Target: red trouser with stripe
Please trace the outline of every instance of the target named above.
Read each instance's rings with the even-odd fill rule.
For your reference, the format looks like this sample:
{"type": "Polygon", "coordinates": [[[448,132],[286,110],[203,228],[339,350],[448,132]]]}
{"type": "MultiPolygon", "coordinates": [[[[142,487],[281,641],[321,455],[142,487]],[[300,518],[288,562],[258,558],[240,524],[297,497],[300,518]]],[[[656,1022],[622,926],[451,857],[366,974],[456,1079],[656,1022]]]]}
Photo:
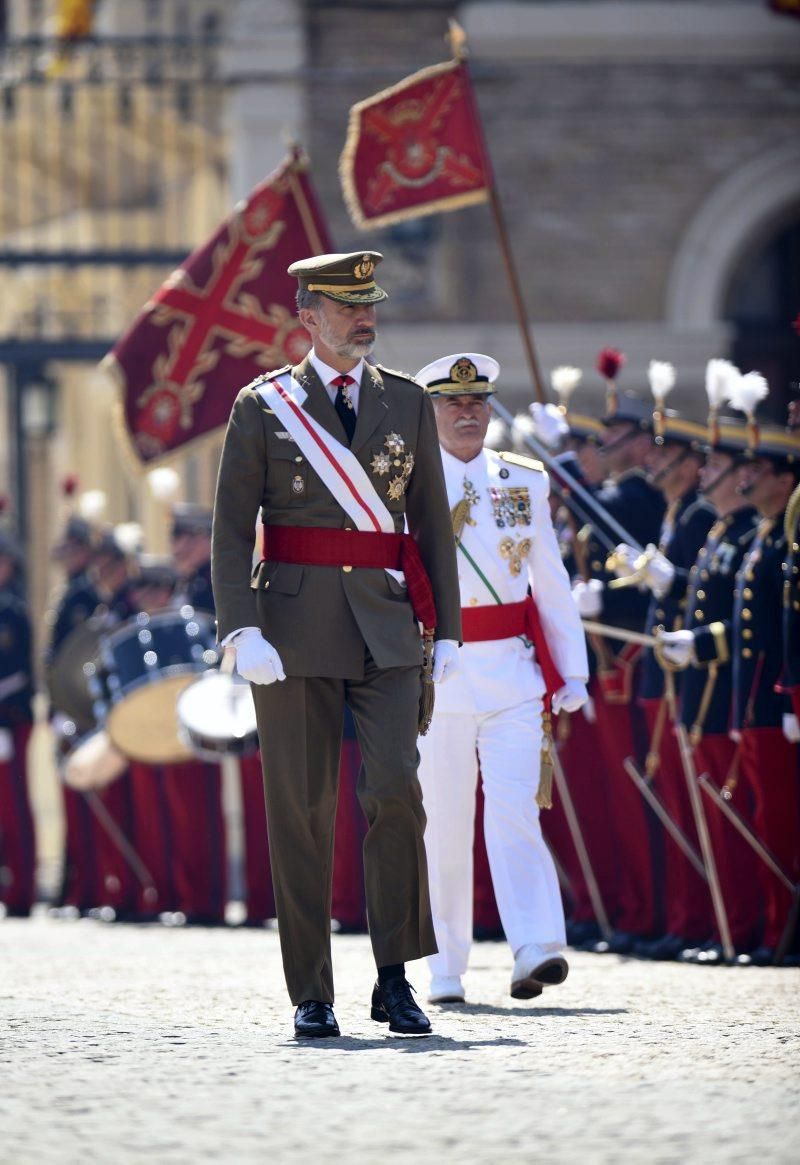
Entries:
{"type": "MultiPolygon", "coordinates": [[[[559,757],[572,799],[583,839],[604,907],[610,914],[616,891],[616,865],[612,833],[603,825],[609,818],[610,808],[607,800],[609,783],[598,741],[595,725],[587,720],[582,711],[568,716],[563,713],[556,725],[556,737],[559,757]]],[[[562,866],[569,880],[572,905],[569,916],[572,923],[597,920],[558,789],[554,788],[552,809],[541,812],[542,828],[546,839],[562,866]]]]}
{"type": "Polygon", "coordinates": [[[164,766],[165,792],[172,834],[177,909],[195,921],[222,922],[224,918],[227,895],[227,864],[225,834],[221,797],[221,777],[219,765],[199,760],[164,766]]]}
{"type": "MultiPolygon", "coordinates": [[[[761,898],[757,860],[752,850],[723,812],[707,795],[703,794],[702,800],[733,944],[740,949],[749,950],[757,944],[761,925],[761,898]]],[[[693,753],[698,778],[706,772],[716,788],[720,790],[735,771],[736,746],[726,734],[703,735],[693,753]]],[[[752,795],[747,783],[739,780],[732,792],[731,805],[752,828],[752,795]]],[[[716,937],[720,938],[715,924],[716,937]]]]}
{"type": "MultiPolygon", "coordinates": [[[[664,830],[663,913],[666,934],[679,936],[698,944],[708,939],[714,931],[714,918],[708,885],[695,869],[675,841],[664,830]]],[[[701,852],[688,790],[675,731],[669,716],[664,715],[660,735],[659,764],[654,777],[654,790],[669,815],[697,852],[701,852]]],[[[654,735],[662,704],[660,699],[639,699],[646,717],[651,743],[656,739],[654,735]]]]}
{"type": "Polygon", "coordinates": [[[32,728],[32,724],[24,723],[7,730],[12,734],[13,755],[6,761],[0,761],[0,900],[10,913],[27,914],[35,901],[35,867],[36,861],[34,827],[27,782],[27,750],[32,728]]]}
{"type": "MultiPolygon", "coordinates": [[[[651,821],[643,798],[624,768],[623,761],[631,756],[638,761],[643,741],[634,736],[634,718],[643,716],[634,701],[616,702],[610,699],[599,682],[594,679],[591,691],[595,704],[597,732],[608,778],[608,813],[605,821],[600,827],[610,831],[616,856],[616,886],[615,901],[610,904],[609,914],[616,929],[637,935],[653,935],[659,930],[651,839],[651,821]]],[[[630,688],[635,691],[637,687],[635,675],[630,680],[630,688]]],[[[642,722],[642,737],[647,729],[642,722]]]]}
{"type": "MultiPolygon", "coordinates": [[[[796,886],[800,879],[800,748],[788,741],[779,727],[746,728],[742,732],[740,776],[750,789],[753,799],[753,821],[755,833],[770,852],[776,863],[796,886]]],[[[778,947],[787,923],[792,903],[791,893],[761,859],[757,859],[759,877],[765,906],[763,945],[772,948],[778,947]]]]}

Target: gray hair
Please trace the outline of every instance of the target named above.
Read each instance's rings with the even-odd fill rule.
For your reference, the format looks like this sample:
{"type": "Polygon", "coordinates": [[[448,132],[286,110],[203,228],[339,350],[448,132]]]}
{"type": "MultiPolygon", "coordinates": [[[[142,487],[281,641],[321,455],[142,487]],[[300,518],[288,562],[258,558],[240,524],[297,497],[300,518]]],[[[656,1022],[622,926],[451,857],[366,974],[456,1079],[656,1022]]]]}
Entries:
{"type": "Polygon", "coordinates": [[[298,312],[304,309],[315,310],[319,310],[323,296],[319,293],[310,291],[304,288],[298,288],[296,295],[296,306],[298,312]]]}

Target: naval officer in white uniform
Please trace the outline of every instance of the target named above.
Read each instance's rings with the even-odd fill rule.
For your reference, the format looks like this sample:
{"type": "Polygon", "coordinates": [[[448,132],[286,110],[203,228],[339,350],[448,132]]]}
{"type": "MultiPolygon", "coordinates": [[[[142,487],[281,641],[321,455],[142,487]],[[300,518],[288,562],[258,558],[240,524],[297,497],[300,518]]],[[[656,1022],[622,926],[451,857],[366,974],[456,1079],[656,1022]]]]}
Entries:
{"type": "Polygon", "coordinates": [[[494,359],[474,352],[446,356],[424,367],[415,377],[433,397],[448,496],[456,537],[464,638],[458,673],[450,684],[438,688],[431,731],[419,740],[421,781],[427,818],[425,838],[438,954],[429,957],[431,1002],[464,1002],[464,983],[472,937],[472,861],[476,787],[480,764],[485,796],[485,839],[499,912],[514,958],[510,995],[527,1000],[566,978],[564,915],[554,863],[542,836],[536,799],[539,784],[544,682],[535,651],[519,622],[530,587],[553,663],[563,680],[553,698],[553,711],[576,711],[586,700],[588,671],[585,638],[556,541],[548,506],[549,478],[539,462],[483,448],[499,366],[494,359]]]}

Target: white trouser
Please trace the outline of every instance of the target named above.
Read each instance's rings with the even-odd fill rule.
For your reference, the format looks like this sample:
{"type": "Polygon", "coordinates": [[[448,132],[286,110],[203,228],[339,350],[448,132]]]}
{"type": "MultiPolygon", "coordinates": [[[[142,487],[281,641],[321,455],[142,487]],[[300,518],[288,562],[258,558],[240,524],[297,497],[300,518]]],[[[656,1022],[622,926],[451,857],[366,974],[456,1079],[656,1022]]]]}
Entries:
{"type": "Polygon", "coordinates": [[[428,735],[418,740],[421,760],[419,771],[427,820],[425,839],[428,862],[432,911],[439,952],[427,960],[433,976],[460,976],[466,971],[472,938],[473,854],[476,786],[480,763],[485,799],[484,832],[495,894],[505,934],[514,953],[527,944],[536,944],[547,950],[560,950],[565,944],[564,914],[554,863],[542,835],[535,798],[539,782],[542,702],[538,699],[488,714],[435,714],[428,735]]]}

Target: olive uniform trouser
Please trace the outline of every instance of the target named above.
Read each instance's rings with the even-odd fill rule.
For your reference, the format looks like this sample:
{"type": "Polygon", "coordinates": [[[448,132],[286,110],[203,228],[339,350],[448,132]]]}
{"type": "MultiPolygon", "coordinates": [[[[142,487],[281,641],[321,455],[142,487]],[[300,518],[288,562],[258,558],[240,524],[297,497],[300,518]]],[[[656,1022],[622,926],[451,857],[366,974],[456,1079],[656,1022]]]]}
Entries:
{"type": "Polygon", "coordinates": [[[309,999],[334,1002],[330,932],[333,847],[343,710],[346,702],[352,711],[363,761],[358,783],[358,797],[369,824],[364,843],[365,890],[371,940],[377,966],[416,960],[437,950],[432,923],[424,842],[425,816],[417,773],[417,725],[420,684],[419,665],[379,670],[367,653],[363,679],[287,677],[285,681],[253,687],[263,767],[270,853],[284,970],[290,998],[295,1005],[309,999]]]}

